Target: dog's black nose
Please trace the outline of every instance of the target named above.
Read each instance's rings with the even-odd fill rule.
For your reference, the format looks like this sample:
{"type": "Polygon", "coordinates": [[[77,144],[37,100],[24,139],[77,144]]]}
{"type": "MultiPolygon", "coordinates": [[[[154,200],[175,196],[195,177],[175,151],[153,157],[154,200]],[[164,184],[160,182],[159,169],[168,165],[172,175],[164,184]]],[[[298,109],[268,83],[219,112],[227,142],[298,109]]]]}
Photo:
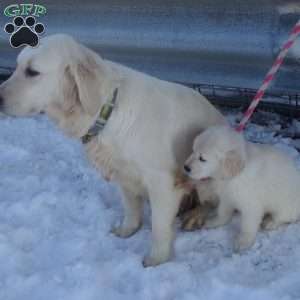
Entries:
{"type": "Polygon", "coordinates": [[[185,172],[190,173],[191,171],[191,169],[188,165],[184,165],[184,168],[185,172]]]}

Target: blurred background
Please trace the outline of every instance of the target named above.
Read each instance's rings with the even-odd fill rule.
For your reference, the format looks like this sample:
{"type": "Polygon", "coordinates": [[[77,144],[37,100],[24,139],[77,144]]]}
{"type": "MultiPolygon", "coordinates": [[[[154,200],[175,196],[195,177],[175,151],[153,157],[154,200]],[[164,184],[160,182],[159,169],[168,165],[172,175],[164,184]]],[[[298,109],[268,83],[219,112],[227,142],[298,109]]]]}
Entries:
{"type": "MultiPolygon", "coordinates": [[[[36,18],[46,26],[44,36],[61,32],[70,34],[105,57],[161,78],[186,84],[198,89],[212,100],[230,105],[247,105],[256,90],[260,85],[266,73],[274,61],[283,43],[287,38],[290,31],[300,16],[300,1],[280,0],[173,0],[99,0],[88,0],[82,1],[74,0],[46,1],[29,1],[34,4],[41,4],[47,8],[47,15],[36,18]]],[[[300,39],[289,54],[268,92],[272,99],[263,104],[278,109],[298,112],[298,100],[300,92],[300,39]]],[[[0,28],[0,74],[2,79],[6,78],[15,66],[15,59],[21,48],[13,49],[9,43],[9,35],[0,28]]],[[[2,0],[0,6],[2,13],[7,5],[24,2],[2,0]]],[[[3,13],[0,19],[0,27],[3,28],[7,22],[11,22],[13,18],[6,17],[3,13]]]]}

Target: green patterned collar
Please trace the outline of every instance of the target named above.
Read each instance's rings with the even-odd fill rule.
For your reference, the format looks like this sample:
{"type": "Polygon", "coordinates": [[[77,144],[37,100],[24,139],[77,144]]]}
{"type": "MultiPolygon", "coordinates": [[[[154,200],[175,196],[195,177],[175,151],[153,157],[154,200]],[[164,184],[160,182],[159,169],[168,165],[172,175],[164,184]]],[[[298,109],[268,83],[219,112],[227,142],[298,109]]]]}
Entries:
{"type": "Polygon", "coordinates": [[[116,101],[118,93],[118,89],[117,87],[114,91],[112,99],[103,105],[101,109],[97,119],[94,124],[90,127],[88,131],[81,139],[82,143],[85,144],[91,141],[91,139],[99,134],[99,132],[103,130],[113,111],[116,101]]]}

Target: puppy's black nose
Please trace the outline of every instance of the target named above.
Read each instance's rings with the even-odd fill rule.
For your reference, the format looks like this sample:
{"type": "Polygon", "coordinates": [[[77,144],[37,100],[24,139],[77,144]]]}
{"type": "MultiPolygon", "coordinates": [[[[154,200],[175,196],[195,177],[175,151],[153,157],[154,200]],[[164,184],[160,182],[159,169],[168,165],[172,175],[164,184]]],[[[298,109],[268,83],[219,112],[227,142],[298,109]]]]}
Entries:
{"type": "Polygon", "coordinates": [[[191,171],[191,169],[188,165],[184,165],[184,168],[185,172],[190,173],[191,171]]]}

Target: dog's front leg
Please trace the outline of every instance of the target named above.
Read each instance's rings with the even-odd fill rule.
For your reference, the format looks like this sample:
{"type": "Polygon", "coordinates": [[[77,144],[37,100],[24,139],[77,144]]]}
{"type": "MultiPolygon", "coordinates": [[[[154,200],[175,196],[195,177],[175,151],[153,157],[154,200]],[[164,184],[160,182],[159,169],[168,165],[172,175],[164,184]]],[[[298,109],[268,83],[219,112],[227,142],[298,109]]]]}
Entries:
{"type": "Polygon", "coordinates": [[[166,175],[162,176],[156,176],[155,180],[150,180],[148,187],[152,216],[152,245],[150,254],[144,258],[143,263],[145,267],[158,265],[169,260],[172,253],[174,234],[174,223],[176,215],[177,214],[182,194],[180,190],[174,188],[174,179],[170,176],[166,175]]]}
{"type": "Polygon", "coordinates": [[[213,217],[207,219],[204,225],[204,227],[208,229],[217,227],[222,226],[230,222],[231,219],[234,211],[233,207],[224,201],[220,201],[220,203],[217,209],[217,214],[213,217]]]}
{"type": "Polygon", "coordinates": [[[124,196],[122,198],[123,205],[124,211],[124,218],[120,226],[113,228],[112,232],[119,237],[126,238],[131,236],[138,231],[142,224],[142,219],[143,201],[142,197],[123,186],[123,192],[124,196]]]}
{"type": "Polygon", "coordinates": [[[237,237],[235,241],[234,250],[237,252],[245,250],[251,247],[255,242],[256,235],[258,231],[264,215],[263,210],[262,212],[259,208],[253,207],[248,207],[243,210],[240,210],[241,216],[241,227],[240,232],[237,237]]]}

